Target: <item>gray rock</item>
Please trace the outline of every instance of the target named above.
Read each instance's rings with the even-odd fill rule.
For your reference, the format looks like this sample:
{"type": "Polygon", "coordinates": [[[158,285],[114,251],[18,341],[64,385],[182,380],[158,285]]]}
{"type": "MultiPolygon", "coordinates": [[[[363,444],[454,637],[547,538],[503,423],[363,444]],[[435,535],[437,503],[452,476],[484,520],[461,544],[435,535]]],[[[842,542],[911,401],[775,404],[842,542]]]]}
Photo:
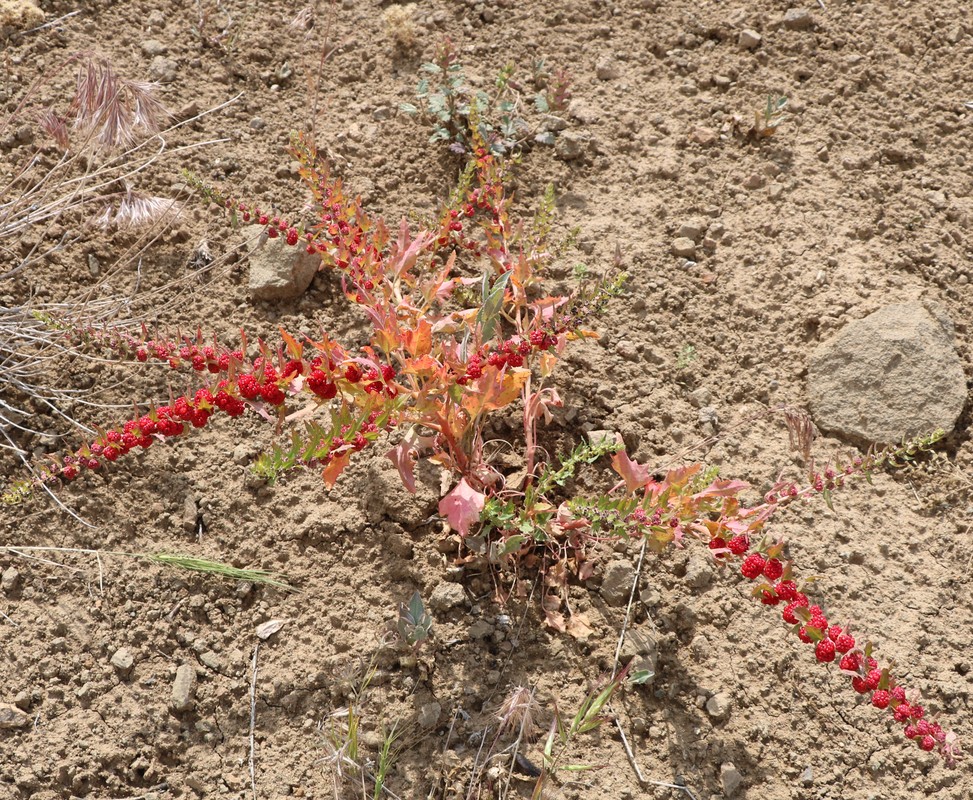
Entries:
{"type": "Polygon", "coordinates": [[[610,606],[621,606],[627,603],[635,576],[634,566],[628,560],[618,560],[610,563],[605,571],[601,587],[601,595],[610,606]]]}
{"type": "Polygon", "coordinates": [[[728,718],[732,707],[732,698],[730,694],[726,692],[718,692],[707,700],[705,707],[706,712],[716,721],[723,721],[728,718]]]}
{"type": "Polygon", "coordinates": [[[676,234],[677,237],[691,239],[694,243],[698,243],[701,238],[706,227],[702,222],[697,221],[686,222],[681,224],[676,234]]]}
{"type": "Polygon", "coordinates": [[[695,259],[696,249],[696,245],[692,238],[686,237],[678,237],[671,243],[670,252],[675,256],[690,259],[695,259]]]}
{"type": "Polygon", "coordinates": [[[182,518],[182,527],[185,533],[196,533],[197,529],[198,512],[198,508],[196,500],[192,495],[187,495],[184,499],[182,518]]]}
{"type": "Polygon", "coordinates": [[[466,600],[466,595],[462,586],[456,583],[440,583],[432,592],[429,599],[430,608],[434,611],[443,612],[464,604],[466,600]]]}
{"type": "Polygon", "coordinates": [[[199,659],[202,664],[211,670],[219,672],[222,666],[220,658],[218,654],[211,650],[207,650],[199,655],[199,659]]]}
{"type": "Polygon", "coordinates": [[[724,762],[720,768],[720,779],[725,797],[730,797],[734,796],[743,784],[743,776],[731,762],[724,762]]]}
{"type": "Polygon", "coordinates": [[[697,555],[693,555],[689,560],[686,567],[685,580],[688,585],[696,589],[702,589],[709,585],[713,576],[713,570],[711,564],[711,559],[697,555]]]}
{"type": "Polygon", "coordinates": [[[738,46],[743,49],[752,50],[756,49],[762,43],[762,38],[759,33],[751,29],[745,29],[740,32],[738,39],[738,46]]]}
{"type": "Polygon", "coordinates": [[[165,44],[158,40],[150,39],[142,42],[141,48],[143,53],[147,56],[152,57],[163,55],[167,52],[167,48],[165,44]]]}
{"type": "Polygon", "coordinates": [[[590,135],[574,131],[564,131],[557,139],[555,146],[555,155],[565,161],[571,161],[581,158],[584,154],[590,141],[590,135]]]}
{"type": "Polygon", "coordinates": [[[27,727],[30,723],[30,717],[22,711],[14,706],[6,704],[0,704],[0,730],[16,729],[27,727]]]}
{"type": "Polygon", "coordinates": [[[262,236],[263,226],[256,225],[244,227],[243,233],[247,242],[260,241],[249,255],[249,289],[253,299],[275,301],[293,299],[300,296],[309,286],[320,266],[320,256],[308,254],[302,246],[288,246],[283,238],[269,239],[262,236]]]}
{"type": "Polygon", "coordinates": [[[20,572],[10,565],[0,576],[0,588],[4,593],[8,593],[16,589],[20,578],[20,572]]]}
{"type": "Polygon", "coordinates": [[[809,787],[813,785],[814,779],[813,768],[809,765],[802,773],[799,779],[802,786],[809,787]]]}
{"type": "Polygon", "coordinates": [[[115,668],[117,672],[123,676],[127,676],[131,671],[134,664],[134,658],[130,650],[122,646],[113,654],[110,660],[111,665],[115,668]]]}
{"type": "Polygon", "coordinates": [[[162,83],[171,83],[176,79],[178,71],[178,63],[172,59],[162,55],[157,55],[152,59],[149,69],[149,74],[153,79],[162,83]]]}
{"type": "Polygon", "coordinates": [[[421,706],[418,716],[418,724],[423,728],[432,728],[437,724],[442,713],[442,707],[440,703],[433,701],[421,706]]]}
{"type": "Polygon", "coordinates": [[[590,445],[595,446],[602,444],[608,444],[613,443],[622,444],[622,438],[619,433],[611,430],[596,429],[587,432],[586,437],[590,445]]]}
{"type": "Polygon", "coordinates": [[[787,11],[782,20],[783,26],[789,30],[800,31],[804,31],[810,29],[813,24],[813,19],[810,13],[805,9],[792,8],[787,11]]]}
{"type": "Polygon", "coordinates": [[[597,61],[595,68],[596,76],[599,80],[608,81],[616,79],[621,76],[621,71],[615,59],[608,57],[603,57],[597,61]]]}
{"type": "Polygon", "coordinates": [[[964,407],[967,394],[966,381],[961,361],[953,344],[954,328],[943,308],[935,303],[912,302],[887,306],[863,319],[850,323],[831,340],[822,344],[811,354],[808,371],[808,391],[812,416],[820,428],[860,443],[890,444],[940,428],[951,431],[964,407]]]}
{"type": "Polygon", "coordinates": [[[184,711],[189,709],[194,705],[197,682],[197,674],[195,668],[190,664],[183,664],[178,667],[172,689],[171,704],[176,711],[184,711]]]}

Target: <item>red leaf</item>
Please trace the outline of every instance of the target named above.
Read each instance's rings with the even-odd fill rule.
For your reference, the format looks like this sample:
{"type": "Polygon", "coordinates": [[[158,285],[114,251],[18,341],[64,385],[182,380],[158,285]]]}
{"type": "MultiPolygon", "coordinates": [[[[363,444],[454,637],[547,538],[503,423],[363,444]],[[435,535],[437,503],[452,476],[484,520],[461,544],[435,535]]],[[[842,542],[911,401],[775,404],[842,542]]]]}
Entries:
{"type": "Polygon", "coordinates": [[[611,463],[614,470],[624,479],[627,490],[631,493],[653,482],[650,468],[646,465],[641,465],[629,458],[623,449],[615,453],[612,458],[611,463]]]}
{"type": "Polygon", "coordinates": [[[398,445],[385,454],[396,466],[403,484],[411,494],[416,492],[416,485],[414,471],[414,467],[417,460],[420,448],[429,446],[433,442],[433,437],[421,437],[416,435],[413,428],[406,434],[398,445]]]}
{"type": "Polygon", "coordinates": [[[716,479],[707,487],[702,491],[693,496],[693,500],[709,497],[735,497],[739,492],[749,488],[749,484],[741,480],[716,479]]]}
{"type": "Polygon", "coordinates": [[[438,507],[439,513],[449,521],[451,527],[463,536],[469,535],[470,525],[478,521],[485,504],[486,495],[473,489],[463,478],[452,491],[440,500],[438,507]]]}

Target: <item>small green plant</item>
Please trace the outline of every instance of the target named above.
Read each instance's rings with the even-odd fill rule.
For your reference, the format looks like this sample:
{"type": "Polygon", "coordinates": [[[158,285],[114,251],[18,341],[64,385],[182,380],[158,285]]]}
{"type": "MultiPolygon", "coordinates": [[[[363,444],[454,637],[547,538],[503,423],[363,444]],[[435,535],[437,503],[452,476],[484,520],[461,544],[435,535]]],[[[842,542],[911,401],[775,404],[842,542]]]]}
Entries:
{"type": "Polygon", "coordinates": [[[431,616],[426,610],[419,592],[415,591],[408,603],[400,604],[396,629],[403,642],[414,649],[418,649],[431,634],[433,620],[431,616]]]}
{"type": "Polygon", "coordinates": [[[789,100],[784,96],[769,94],[764,107],[754,113],[753,125],[746,130],[745,137],[749,140],[758,142],[771,137],[777,132],[778,128],[787,115],[785,110],[789,100]]]}
{"type": "Polygon", "coordinates": [[[462,155],[470,155],[478,138],[494,155],[506,155],[517,152],[532,142],[553,146],[555,133],[552,129],[541,130],[536,121],[530,119],[530,113],[551,114],[565,110],[570,100],[570,84],[567,74],[561,70],[551,75],[540,61],[535,65],[533,79],[535,90],[532,94],[514,78],[515,72],[513,65],[506,65],[499,72],[490,91],[474,88],[466,75],[455,48],[449,39],[445,39],[437,49],[435,59],[419,68],[424,75],[416,87],[417,104],[403,103],[399,107],[408,114],[425,117],[433,126],[430,142],[447,142],[449,151],[462,155]]]}

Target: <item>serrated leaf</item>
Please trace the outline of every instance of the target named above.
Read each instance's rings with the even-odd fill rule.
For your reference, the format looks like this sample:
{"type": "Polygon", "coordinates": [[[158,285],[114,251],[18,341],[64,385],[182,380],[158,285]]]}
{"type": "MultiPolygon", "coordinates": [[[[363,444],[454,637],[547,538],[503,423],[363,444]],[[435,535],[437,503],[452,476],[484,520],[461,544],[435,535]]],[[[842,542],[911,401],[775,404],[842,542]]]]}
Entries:
{"type": "Polygon", "coordinates": [[[553,146],[555,143],[555,136],[553,132],[545,132],[535,135],[534,140],[538,143],[547,146],[553,146]]]}
{"type": "Polygon", "coordinates": [[[414,115],[419,114],[419,108],[413,104],[405,102],[401,102],[399,105],[399,110],[407,114],[414,115]]]}

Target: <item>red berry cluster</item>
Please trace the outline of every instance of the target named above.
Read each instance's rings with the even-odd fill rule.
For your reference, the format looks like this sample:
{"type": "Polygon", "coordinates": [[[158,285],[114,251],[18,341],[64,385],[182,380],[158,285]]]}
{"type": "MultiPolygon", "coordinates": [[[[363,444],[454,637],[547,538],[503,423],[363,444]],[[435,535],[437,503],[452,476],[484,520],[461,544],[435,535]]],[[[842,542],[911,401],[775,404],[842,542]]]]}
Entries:
{"type": "MultiPolygon", "coordinates": [[[[742,575],[750,580],[764,579],[769,582],[769,587],[760,591],[761,602],[768,606],[786,602],[782,614],[783,620],[794,627],[800,640],[815,647],[815,658],[822,663],[831,663],[840,655],[839,668],[852,677],[852,686],[858,694],[871,694],[871,704],[880,709],[891,708],[894,719],[905,726],[905,736],[916,741],[923,750],[931,751],[939,748],[948,759],[951,755],[947,733],[939,724],[925,720],[923,706],[907,701],[904,688],[893,683],[886,670],[879,670],[877,661],[856,646],[856,639],[841,625],[831,625],[820,606],[811,604],[807,595],[799,591],[794,581],[782,578],[787,570],[779,559],[754,552],[744,558],[740,567],[742,575]]],[[[747,536],[736,536],[729,540],[716,536],[708,543],[718,559],[729,553],[742,557],[750,547],[747,536]]]]}
{"type": "Polygon", "coordinates": [[[515,337],[508,339],[495,348],[488,344],[484,345],[467,360],[465,372],[455,381],[460,385],[465,385],[482,377],[484,363],[500,369],[507,367],[520,367],[524,364],[525,358],[535,350],[544,352],[557,344],[557,336],[541,330],[533,330],[527,338],[515,337]]]}

